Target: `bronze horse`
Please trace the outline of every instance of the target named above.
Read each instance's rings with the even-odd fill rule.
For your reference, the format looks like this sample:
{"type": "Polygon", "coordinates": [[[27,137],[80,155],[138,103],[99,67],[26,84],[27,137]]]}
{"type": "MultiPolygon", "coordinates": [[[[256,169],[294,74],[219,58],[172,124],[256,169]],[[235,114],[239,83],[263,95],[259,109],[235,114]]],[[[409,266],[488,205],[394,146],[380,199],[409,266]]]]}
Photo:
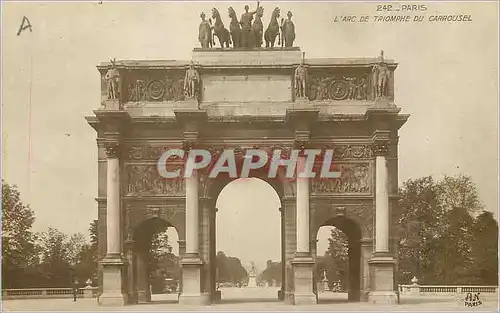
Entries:
{"type": "Polygon", "coordinates": [[[255,19],[252,25],[252,30],[254,37],[254,45],[252,46],[260,48],[261,47],[263,42],[262,38],[263,34],[263,27],[262,18],[264,11],[263,7],[258,6],[256,10],[256,14],[255,19]]]}
{"type": "Polygon", "coordinates": [[[278,18],[280,17],[280,11],[279,7],[277,7],[273,10],[272,14],[268,27],[265,32],[264,36],[266,43],[266,48],[270,47],[274,47],[274,43],[277,36],[278,38],[278,45],[280,45],[281,38],[280,37],[280,26],[278,22],[278,18]]]}
{"type": "MultiPolygon", "coordinates": [[[[224,48],[224,44],[227,49],[228,49],[231,42],[229,31],[225,28],[221,18],[220,14],[216,8],[212,8],[212,18],[215,20],[213,28],[213,37],[217,36],[219,39],[220,44],[221,48],[224,48]]],[[[213,43],[215,43],[215,39],[213,39],[213,43]]]]}
{"type": "Polygon", "coordinates": [[[236,13],[232,7],[229,7],[228,10],[229,17],[231,18],[230,26],[229,28],[232,41],[233,45],[233,48],[237,48],[241,47],[240,38],[240,34],[241,30],[239,21],[238,21],[236,13]]]}

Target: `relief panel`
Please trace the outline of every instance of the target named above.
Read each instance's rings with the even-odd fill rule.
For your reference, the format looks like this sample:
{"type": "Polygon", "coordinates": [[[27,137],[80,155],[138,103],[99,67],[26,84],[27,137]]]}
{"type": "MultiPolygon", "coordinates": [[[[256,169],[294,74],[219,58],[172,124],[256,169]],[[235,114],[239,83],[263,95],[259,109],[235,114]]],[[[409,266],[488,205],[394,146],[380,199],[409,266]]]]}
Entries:
{"type": "Polygon", "coordinates": [[[203,75],[202,79],[203,89],[203,101],[210,102],[255,102],[278,101],[292,101],[291,80],[291,76],[287,75],[229,75],[225,76],[221,75],[203,75]]]}
{"type": "Polygon", "coordinates": [[[321,179],[312,181],[312,194],[372,194],[372,189],[371,168],[369,162],[363,163],[338,163],[335,165],[337,170],[340,170],[341,174],[341,178],[331,179],[321,179]]]}

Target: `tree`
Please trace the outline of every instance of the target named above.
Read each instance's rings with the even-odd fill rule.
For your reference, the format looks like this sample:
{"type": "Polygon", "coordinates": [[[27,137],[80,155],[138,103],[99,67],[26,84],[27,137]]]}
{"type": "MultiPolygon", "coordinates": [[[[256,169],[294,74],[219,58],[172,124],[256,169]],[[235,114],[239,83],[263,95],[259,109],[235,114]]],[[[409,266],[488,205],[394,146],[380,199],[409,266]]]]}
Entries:
{"type": "Polygon", "coordinates": [[[84,243],[81,247],[76,258],[76,263],[75,267],[76,277],[79,282],[83,283],[87,281],[87,279],[91,279],[94,286],[97,282],[98,266],[98,220],[94,220],[90,223],[89,230],[90,240],[90,244],[84,243]]]}
{"type": "Polygon", "coordinates": [[[472,262],[470,245],[472,240],[471,234],[473,223],[473,219],[468,212],[466,208],[456,207],[446,212],[444,218],[444,229],[443,236],[439,238],[436,246],[435,257],[435,262],[433,265],[434,272],[433,284],[467,284],[480,283],[472,274],[472,262]]]}
{"type": "Polygon", "coordinates": [[[478,264],[484,264],[490,267],[489,273],[493,270],[489,264],[496,261],[496,245],[489,247],[489,252],[479,256],[481,249],[478,245],[476,236],[483,233],[477,229],[484,227],[477,224],[489,224],[488,238],[497,237],[498,230],[492,226],[491,218],[486,215],[481,215],[476,219],[472,217],[484,210],[476,188],[470,177],[462,175],[455,177],[445,176],[441,181],[435,182],[431,176],[410,180],[404,183],[400,191],[399,207],[402,213],[399,222],[399,269],[398,278],[400,282],[409,282],[413,276],[417,276],[422,284],[485,284],[486,280],[477,273],[478,264]]]}
{"type": "Polygon", "coordinates": [[[35,243],[36,237],[31,231],[32,226],[35,219],[34,213],[28,205],[24,205],[21,201],[19,192],[16,186],[8,185],[2,179],[2,279],[2,284],[3,288],[21,288],[29,286],[30,282],[35,274],[33,270],[36,266],[38,262],[38,254],[35,243]]]}
{"type": "Polygon", "coordinates": [[[443,212],[439,199],[439,188],[431,176],[421,178],[407,181],[403,183],[400,193],[399,207],[402,213],[399,222],[399,281],[408,282],[416,275],[422,283],[430,282],[434,278],[433,267],[437,245],[438,238],[440,237],[443,212]]]}
{"type": "Polygon", "coordinates": [[[216,256],[216,260],[218,276],[218,282],[229,282],[234,284],[243,282],[247,280],[248,274],[246,270],[242,265],[240,259],[236,257],[229,257],[225,255],[223,251],[219,251],[216,256]]]}
{"type": "Polygon", "coordinates": [[[92,250],[93,251],[95,251],[95,258],[96,262],[98,258],[97,252],[98,254],[98,220],[93,220],[90,225],[89,230],[90,238],[90,242],[92,250]]]}
{"type": "Polygon", "coordinates": [[[167,231],[154,233],[151,241],[150,254],[151,255],[150,262],[150,272],[152,288],[156,291],[161,292],[165,287],[165,278],[170,278],[176,280],[178,280],[180,276],[180,271],[179,258],[172,253],[172,248],[169,242],[167,231]]]}
{"type": "Polygon", "coordinates": [[[498,285],[498,224],[491,212],[485,211],[477,217],[472,228],[472,234],[473,240],[472,245],[472,255],[474,267],[473,274],[480,279],[481,283],[485,285],[498,285]]]}
{"type": "Polygon", "coordinates": [[[335,227],[333,227],[330,234],[328,249],[327,250],[324,257],[318,258],[317,267],[317,277],[322,277],[324,271],[326,271],[327,278],[330,283],[337,281],[340,281],[345,290],[348,280],[348,276],[347,276],[349,268],[348,255],[348,238],[342,231],[335,227]]]}
{"type": "Polygon", "coordinates": [[[282,277],[282,273],[281,262],[274,262],[268,259],[266,268],[259,276],[259,280],[267,282],[270,286],[275,280],[276,285],[281,285],[282,277]]]}
{"type": "Polygon", "coordinates": [[[48,230],[40,234],[41,259],[40,270],[44,277],[43,287],[66,287],[71,286],[74,276],[74,270],[71,264],[70,248],[69,247],[67,235],[66,235],[55,228],[49,227],[48,230]]]}

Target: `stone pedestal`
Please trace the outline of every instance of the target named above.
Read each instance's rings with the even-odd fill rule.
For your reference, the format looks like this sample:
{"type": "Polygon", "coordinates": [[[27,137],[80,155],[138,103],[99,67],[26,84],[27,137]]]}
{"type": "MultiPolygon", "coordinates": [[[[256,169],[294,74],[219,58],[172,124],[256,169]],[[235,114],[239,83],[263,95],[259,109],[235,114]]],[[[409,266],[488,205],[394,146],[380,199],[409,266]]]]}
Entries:
{"type": "Polygon", "coordinates": [[[281,301],[283,301],[285,297],[284,291],[285,290],[282,289],[278,290],[278,299],[281,301]]]}
{"type": "Polygon", "coordinates": [[[317,303],[317,298],[313,290],[313,273],[314,261],[312,257],[304,255],[303,257],[299,252],[292,262],[293,270],[294,287],[293,298],[293,305],[308,305],[317,303]]]}
{"type": "Polygon", "coordinates": [[[256,279],[255,275],[250,275],[249,278],[248,287],[254,288],[257,287],[256,279]]]}
{"type": "Polygon", "coordinates": [[[392,109],[396,108],[396,105],[390,101],[387,97],[383,96],[385,97],[380,97],[375,99],[373,103],[370,107],[370,109],[392,109]]]}
{"type": "Polygon", "coordinates": [[[122,108],[120,104],[120,100],[118,99],[108,99],[110,100],[106,100],[101,103],[101,109],[105,110],[109,110],[116,111],[123,109],[122,108]]]}
{"type": "Polygon", "coordinates": [[[203,264],[202,260],[197,257],[198,256],[187,253],[185,257],[181,262],[182,270],[182,281],[183,291],[179,298],[179,304],[186,305],[205,305],[210,304],[210,294],[201,292],[201,272],[203,264]]]}
{"type": "Polygon", "coordinates": [[[179,104],[178,108],[174,110],[177,111],[181,111],[185,110],[187,111],[198,110],[199,108],[198,100],[195,98],[187,98],[184,100],[179,102],[180,106],[179,104]]]}
{"type": "Polygon", "coordinates": [[[394,290],[394,269],[395,261],[392,256],[378,256],[376,253],[373,258],[369,262],[372,274],[372,289],[368,296],[368,300],[370,303],[381,304],[397,304],[397,296],[394,290]]]}
{"type": "Polygon", "coordinates": [[[221,299],[221,292],[220,290],[216,290],[214,294],[214,300],[216,301],[220,301],[221,299]]]}
{"type": "Polygon", "coordinates": [[[294,104],[293,108],[296,109],[306,109],[311,107],[311,103],[310,103],[309,99],[308,99],[304,97],[297,97],[294,102],[294,104]]]}
{"type": "Polygon", "coordinates": [[[123,289],[123,275],[122,271],[126,269],[126,263],[122,258],[106,259],[106,258],[100,263],[102,264],[103,280],[103,292],[98,300],[99,304],[103,306],[125,306],[128,302],[127,293],[123,289]]]}

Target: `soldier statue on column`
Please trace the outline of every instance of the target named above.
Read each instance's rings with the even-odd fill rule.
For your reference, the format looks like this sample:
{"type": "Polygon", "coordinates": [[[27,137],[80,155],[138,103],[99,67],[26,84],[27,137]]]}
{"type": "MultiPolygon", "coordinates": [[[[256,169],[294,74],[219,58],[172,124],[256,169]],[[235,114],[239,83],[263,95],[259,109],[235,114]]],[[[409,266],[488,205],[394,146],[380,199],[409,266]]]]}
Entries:
{"type": "Polygon", "coordinates": [[[305,53],[303,53],[303,57],[299,66],[296,68],[295,73],[295,84],[296,96],[303,99],[306,98],[307,74],[307,69],[304,64],[304,59],[305,53]]]}
{"type": "Polygon", "coordinates": [[[120,75],[118,70],[116,67],[116,59],[112,59],[114,60],[110,60],[111,64],[111,66],[106,73],[104,78],[107,84],[107,91],[108,99],[110,100],[119,98],[119,89],[120,75]]]}
{"type": "Polygon", "coordinates": [[[373,91],[376,98],[381,98],[387,96],[387,83],[390,75],[390,71],[387,64],[384,59],[384,51],[382,50],[380,55],[378,59],[378,63],[373,65],[372,70],[372,81],[373,91]]]}
{"type": "Polygon", "coordinates": [[[196,98],[198,95],[200,81],[200,77],[198,71],[194,68],[194,64],[195,63],[191,62],[189,67],[186,71],[186,72],[184,80],[184,92],[186,97],[189,98],[196,98]]]}

